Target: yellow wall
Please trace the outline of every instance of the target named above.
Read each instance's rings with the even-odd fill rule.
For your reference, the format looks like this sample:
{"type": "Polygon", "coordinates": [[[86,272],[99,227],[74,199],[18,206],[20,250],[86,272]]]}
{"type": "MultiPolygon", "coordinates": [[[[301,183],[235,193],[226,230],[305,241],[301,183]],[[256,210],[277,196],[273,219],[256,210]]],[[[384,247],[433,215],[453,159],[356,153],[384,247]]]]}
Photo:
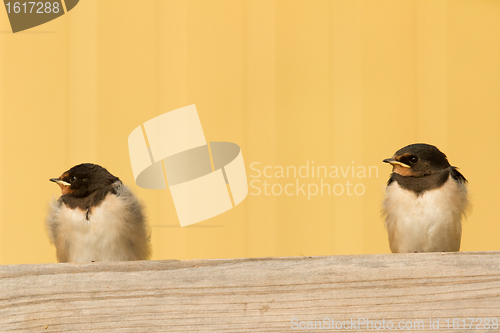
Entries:
{"type": "MultiPolygon", "coordinates": [[[[146,205],[152,232],[154,259],[228,258],[241,257],[389,253],[389,246],[380,213],[383,190],[391,168],[381,161],[409,143],[424,142],[438,146],[469,180],[473,211],[464,223],[462,251],[499,250],[500,224],[498,214],[500,177],[496,176],[500,160],[500,1],[472,0],[381,1],[277,0],[145,0],[82,0],[71,12],[55,20],[21,33],[11,34],[6,12],[0,8],[0,264],[55,262],[55,251],[44,232],[44,219],[49,199],[60,194],[57,186],[47,181],[78,163],[93,162],[104,166],[133,188],[146,205]],[[127,139],[130,132],[145,121],[164,112],[195,103],[208,141],[231,141],[241,146],[249,177],[256,174],[249,165],[259,161],[261,166],[303,166],[306,162],[329,166],[378,166],[378,177],[326,179],[327,183],[362,183],[366,190],[363,196],[280,196],[250,195],[239,206],[221,215],[192,226],[180,228],[169,192],[135,187],[128,155],[127,139]]],[[[295,183],[296,179],[270,179],[271,184],[295,183]]],[[[319,184],[319,178],[298,180],[319,184]]]]}

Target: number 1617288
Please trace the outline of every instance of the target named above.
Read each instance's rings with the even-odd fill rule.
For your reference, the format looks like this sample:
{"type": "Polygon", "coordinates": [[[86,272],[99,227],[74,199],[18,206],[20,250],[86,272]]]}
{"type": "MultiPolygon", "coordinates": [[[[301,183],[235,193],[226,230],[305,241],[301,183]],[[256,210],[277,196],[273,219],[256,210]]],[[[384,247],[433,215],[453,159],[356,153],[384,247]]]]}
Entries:
{"type": "Polygon", "coordinates": [[[30,13],[44,14],[55,13],[59,13],[61,9],[58,2],[7,2],[6,5],[7,11],[10,15],[10,13],[21,13],[25,14],[30,13]]]}
{"type": "Polygon", "coordinates": [[[499,323],[498,318],[452,318],[454,319],[449,318],[445,320],[447,324],[447,328],[450,329],[452,328],[455,329],[499,329],[499,323]]]}

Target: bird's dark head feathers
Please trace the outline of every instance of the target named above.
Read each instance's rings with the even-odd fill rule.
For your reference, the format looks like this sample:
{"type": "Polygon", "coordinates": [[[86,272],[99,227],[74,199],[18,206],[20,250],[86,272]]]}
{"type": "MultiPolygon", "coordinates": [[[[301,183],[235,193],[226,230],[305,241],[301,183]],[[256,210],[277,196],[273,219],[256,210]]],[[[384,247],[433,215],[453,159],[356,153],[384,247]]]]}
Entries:
{"type": "Polygon", "coordinates": [[[65,172],[58,178],[52,178],[51,181],[58,183],[62,190],[62,194],[81,198],[86,197],[97,191],[113,184],[114,182],[119,180],[119,178],[114,176],[104,168],[98,165],[89,163],[83,163],[75,166],[65,172]]]}
{"type": "Polygon", "coordinates": [[[445,154],[440,151],[437,147],[431,145],[419,143],[420,144],[415,144],[409,145],[397,151],[392,158],[384,160],[384,162],[389,163],[393,165],[393,172],[402,175],[400,176],[422,177],[433,173],[439,171],[450,168],[450,165],[445,154]]]}

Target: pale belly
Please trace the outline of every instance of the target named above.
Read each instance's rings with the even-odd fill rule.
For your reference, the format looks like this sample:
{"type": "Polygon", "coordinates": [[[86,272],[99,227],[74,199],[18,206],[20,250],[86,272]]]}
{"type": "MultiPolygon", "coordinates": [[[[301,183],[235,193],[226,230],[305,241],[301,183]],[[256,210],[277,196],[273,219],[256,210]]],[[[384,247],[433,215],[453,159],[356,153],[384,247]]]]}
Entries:
{"type": "Polygon", "coordinates": [[[88,220],[86,218],[86,212],[80,209],[70,209],[64,206],[61,209],[59,217],[59,224],[56,242],[56,247],[66,250],[66,260],[72,262],[108,261],[121,260],[137,260],[129,244],[123,236],[125,225],[120,213],[124,211],[119,200],[116,196],[108,196],[101,205],[93,209],[88,220]]]}
{"type": "Polygon", "coordinates": [[[466,189],[450,177],[442,187],[425,192],[419,196],[412,192],[404,189],[395,181],[387,187],[384,202],[385,223],[389,236],[389,241],[392,252],[427,252],[456,251],[460,250],[461,232],[461,219],[468,205],[466,189]]]}

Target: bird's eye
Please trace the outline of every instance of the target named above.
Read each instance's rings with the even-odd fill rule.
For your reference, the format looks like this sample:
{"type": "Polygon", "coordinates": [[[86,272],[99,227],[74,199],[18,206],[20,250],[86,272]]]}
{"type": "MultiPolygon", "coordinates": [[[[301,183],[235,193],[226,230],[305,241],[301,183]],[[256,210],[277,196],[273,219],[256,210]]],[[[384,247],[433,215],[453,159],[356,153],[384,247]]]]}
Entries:
{"type": "Polygon", "coordinates": [[[75,181],[76,179],[75,175],[74,177],[73,175],[70,179],[71,182],[75,181]]]}
{"type": "Polygon", "coordinates": [[[418,162],[418,158],[416,156],[412,156],[410,159],[410,163],[413,164],[417,163],[418,162]]]}

